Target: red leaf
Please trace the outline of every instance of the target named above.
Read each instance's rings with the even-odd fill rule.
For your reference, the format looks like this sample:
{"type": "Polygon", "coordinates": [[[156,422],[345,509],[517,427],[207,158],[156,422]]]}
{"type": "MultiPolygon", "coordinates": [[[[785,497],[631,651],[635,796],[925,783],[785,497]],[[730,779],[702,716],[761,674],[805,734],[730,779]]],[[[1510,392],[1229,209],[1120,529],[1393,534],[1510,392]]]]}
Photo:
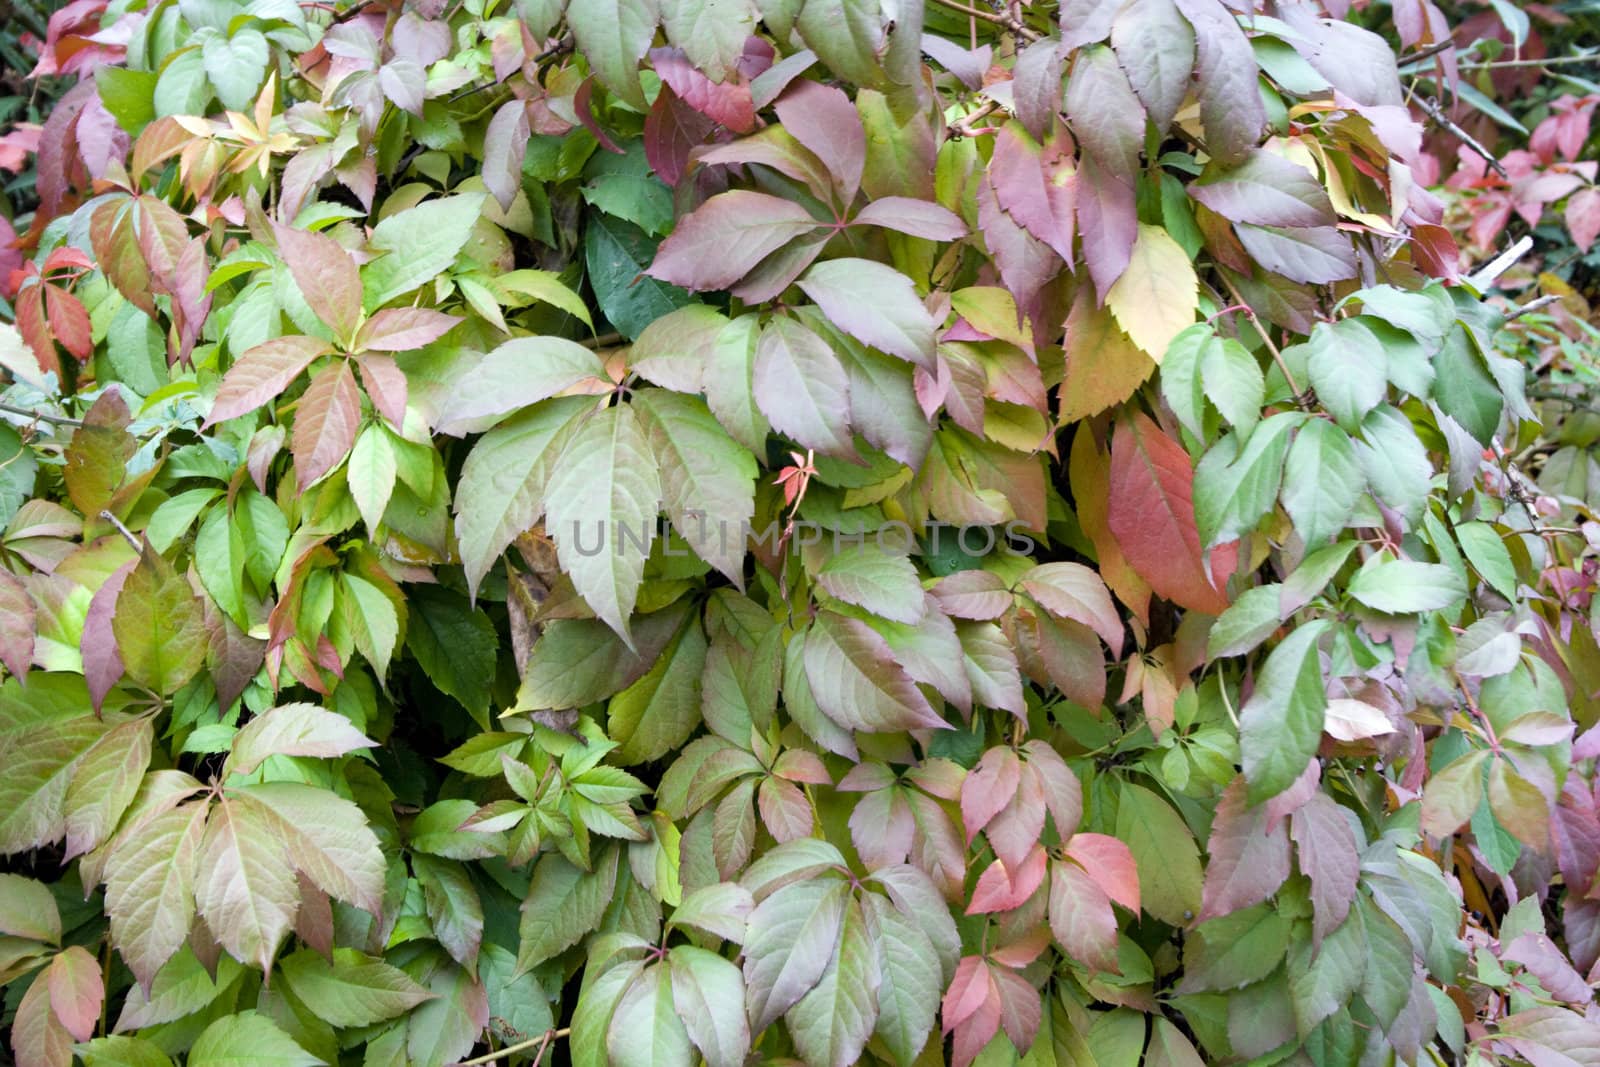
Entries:
{"type": "Polygon", "coordinates": [[[207,426],[245,414],[277,398],[316,358],[331,351],[331,346],[317,338],[306,336],[286,336],[265,342],[245,352],[224,376],[206,421],[207,426]]]}
{"type": "Polygon", "coordinates": [[[713,121],[682,102],[668,86],[664,85],[646,118],[644,129],[644,141],[646,156],[651,168],[662,181],[675,187],[687,169],[691,150],[703,143],[716,125],[713,121]]]}
{"type": "Polygon", "coordinates": [[[1183,607],[1215,615],[1226,609],[1228,601],[1206,577],[1192,500],[1193,473],[1187,452],[1140,412],[1118,423],[1113,439],[1107,499],[1107,526],[1130,565],[1157,593],[1183,607]]]}
{"type": "Polygon", "coordinates": [[[377,311],[362,327],[353,346],[356,351],[404,352],[417,350],[445,335],[463,319],[425,308],[395,308],[377,311]]]}
{"type": "Polygon", "coordinates": [[[295,462],[298,484],[304,490],[333,468],[347,455],[354,443],[360,417],[360,391],[346,361],[340,360],[318,373],[300,400],[291,436],[291,449],[295,462]]]}
{"type": "Polygon", "coordinates": [[[793,83],[776,102],[775,110],[785,129],[820,159],[831,175],[845,203],[852,200],[860,186],[865,162],[866,140],[863,125],[854,105],[843,91],[808,78],[793,83]]]}
{"type": "Polygon", "coordinates": [[[504,212],[508,211],[521,187],[522,164],[531,134],[526,102],[514,97],[499,108],[489,123],[485,133],[482,166],[483,181],[504,212]]]}
{"type": "Polygon", "coordinates": [[[0,661],[10,673],[20,679],[26,678],[32,662],[35,642],[35,606],[22,582],[9,571],[0,569],[0,661]]]}
{"type": "Polygon", "coordinates": [[[1071,139],[1058,124],[1054,138],[1044,147],[1033,140],[1018,123],[1008,123],[995,137],[994,155],[989,171],[999,203],[1020,225],[1036,238],[1048,244],[1068,264],[1074,261],[1073,250],[1076,182],[1071,139]]]}
{"type": "Polygon", "coordinates": [[[1001,1014],[1001,1025],[1009,1039],[1019,1052],[1026,1052],[1034,1042],[1042,1017],[1042,1004],[1040,992],[1020,974],[1010,970],[996,969],[991,966],[990,970],[1000,996],[1001,1014]]]}
{"type": "Polygon", "coordinates": [[[1131,183],[1118,176],[1090,157],[1085,156],[1080,163],[1076,198],[1078,225],[1082,238],[1083,255],[1092,276],[1097,293],[1102,299],[1127,267],[1138,232],[1138,222],[1135,191],[1131,183]]]}
{"type": "Polygon", "coordinates": [[[52,960],[45,977],[48,983],[51,1009],[70,1034],[78,1041],[87,1041],[93,1037],[99,1018],[105,990],[99,962],[84,947],[74,945],[66,948],[52,960]]]}
{"type": "Polygon", "coordinates": [[[280,254],[311,309],[321,321],[331,329],[340,341],[347,342],[355,332],[362,308],[363,291],[357,266],[347,251],[333,239],[321,234],[277,224],[274,228],[280,254]]]}
{"type": "Polygon", "coordinates": [[[1360,873],[1358,844],[1340,805],[1325,794],[1318,792],[1291,817],[1291,830],[1300,869],[1311,881],[1311,899],[1314,910],[1313,941],[1314,946],[1343,923],[1356,896],[1360,873]]]}
{"type": "Polygon", "coordinates": [[[1137,914],[1140,909],[1140,889],[1136,866],[1128,846],[1117,838],[1093,833],[1077,833],[1072,836],[1066,847],[1066,855],[1078,862],[1109,898],[1137,914]]]}
{"type": "Polygon", "coordinates": [[[1055,862],[1052,866],[1051,888],[1048,909],[1049,926],[1057,942],[1072,960],[1092,970],[1117,973],[1118,923],[1109,898],[1091,876],[1075,863],[1055,862]]]}
{"type": "Polygon", "coordinates": [[[648,53],[654,70],[678,98],[698,112],[737,133],[749,133],[755,126],[755,111],[749,86],[733,79],[717,83],[696,68],[679,48],[657,48],[648,53]]]}
{"type": "Polygon", "coordinates": [[[392,356],[365,354],[356,359],[362,383],[376,410],[398,430],[402,428],[408,395],[408,381],[392,356]]]}
{"type": "Polygon", "coordinates": [[[1591,186],[1574,194],[1569,198],[1565,210],[1565,219],[1574,243],[1586,253],[1600,235],[1600,187],[1591,186]]]}
{"type": "Polygon", "coordinates": [[[967,915],[1012,911],[1026,903],[1044,880],[1047,866],[1047,856],[1043,847],[1036,843],[1023,862],[1013,871],[1009,870],[1004,861],[996,858],[979,877],[966,910],[967,915]]]}
{"type": "Polygon", "coordinates": [[[44,285],[46,307],[51,332],[70,353],[81,362],[87,361],[93,353],[92,329],[88,313],[84,306],[74,295],[54,285],[44,285]]]}
{"type": "Polygon", "coordinates": [[[1207,847],[1210,859],[1204,881],[1202,905],[1197,921],[1228,914],[1267,899],[1287,880],[1290,872],[1289,837],[1282,823],[1269,831],[1264,805],[1252,807],[1248,804],[1245,780],[1241,777],[1235,779],[1224,792],[1218,805],[1207,847]]]}
{"type": "Polygon", "coordinates": [[[48,326],[45,313],[45,291],[48,287],[41,282],[36,282],[20,292],[15,305],[16,327],[33,352],[42,371],[60,375],[60,366],[53,339],[48,326]]]}
{"type": "Polygon", "coordinates": [[[727,289],[743,279],[762,259],[794,238],[815,230],[819,224],[800,204],[771,195],[745,190],[735,190],[713,197],[693,213],[679,220],[672,234],[659,247],[654,262],[645,272],[653,277],[688,288],[708,290],[727,289]]]}
{"type": "Polygon", "coordinates": [[[994,817],[1010,803],[1016,792],[1021,777],[1021,767],[1014,752],[1007,747],[996,747],[987,751],[968,774],[962,786],[961,795],[962,818],[969,845],[994,817]]]}

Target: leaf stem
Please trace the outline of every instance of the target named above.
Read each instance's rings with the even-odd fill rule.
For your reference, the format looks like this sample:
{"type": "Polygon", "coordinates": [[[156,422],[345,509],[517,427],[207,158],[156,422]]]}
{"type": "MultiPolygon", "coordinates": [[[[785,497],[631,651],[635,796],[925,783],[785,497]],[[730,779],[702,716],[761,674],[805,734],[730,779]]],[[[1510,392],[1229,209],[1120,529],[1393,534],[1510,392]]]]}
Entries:
{"type": "Polygon", "coordinates": [[[488,1054],[460,1062],[457,1067],[471,1067],[496,1061],[537,1046],[534,1060],[535,1066],[539,1063],[549,1043],[553,1040],[568,1036],[571,1028],[547,1030],[541,1035],[488,1054]]]}
{"type": "Polygon", "coordinates": [[[615,346],[625,339],[619,332],[611,332],[586,339],[580,339],[577,343],[586,348],[593,350],[615,346]]]}
{"type": "Polygon", "coordinates": [[[1272,340],[1262,324],[1253,308],[1246,302],[1231,279],[1224,274],[1220,274],[1224,283],[1235,302],[1236,308],[1246,316],[1269,351],[1295,397],[1297,405],[1303,408],[1307,407],[1303,393],[1283,358],[1281,351],[1272,340]]]}

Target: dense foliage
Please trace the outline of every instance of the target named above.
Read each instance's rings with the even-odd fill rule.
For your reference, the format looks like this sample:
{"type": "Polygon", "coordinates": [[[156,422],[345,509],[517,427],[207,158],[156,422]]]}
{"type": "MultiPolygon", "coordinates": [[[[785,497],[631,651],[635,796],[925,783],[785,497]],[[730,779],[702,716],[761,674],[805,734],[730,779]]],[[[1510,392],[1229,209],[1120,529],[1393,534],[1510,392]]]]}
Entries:
{"type": "Polygon", "coordinates": [[[446,1064],[458,1062],[922,1064],[1600,1063],[1596,645],[1597,423],[1566,391],[1535,411],[1526,373],[1593,368],[1575,259],[1538,277],[1567,302],[1514,311],[1495,280],[1529,284],[1527,258],[1491,259],[1504,226],[1539,227],[1547,204],[1586,253],[1600,212],[1583,82],[1491,85],[1567,16],[1495,1],[1460,34],[1431,0],[1376,11],[1305,3],[887,0],[365,0],[74,0],[51,18],[34,73],[71,85],[43,123],[0,140],[35,175],[25,209],[0,234],[0,361],[10,381],[0,396],[0,983],[19,1065],[446,1064]],[[1532,131],[1522,157],[1490,150],[1476,113],[1532,131]]]}

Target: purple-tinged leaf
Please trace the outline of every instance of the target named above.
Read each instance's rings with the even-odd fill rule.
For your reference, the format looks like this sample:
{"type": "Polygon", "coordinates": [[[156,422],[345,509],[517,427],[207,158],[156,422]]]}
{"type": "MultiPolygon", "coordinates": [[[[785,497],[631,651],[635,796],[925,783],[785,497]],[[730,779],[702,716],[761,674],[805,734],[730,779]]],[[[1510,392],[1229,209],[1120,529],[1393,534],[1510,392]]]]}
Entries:
{"type": "Polygon", "coordinates": [[[931,591],[941,610],[951,617],[981,621],[999,619],[1013,603],[1013,595],[1002,578],[992,572],[981,570],[969,570],[957,572],[941,579],[931,591]]]}
{"type": "Polygon", "coordinates": [[[795,238],[812,232],[820,225],[801,205],[778,197],[746,190],[735,190],[715,196],[691,214],[679,220],[673,233],[660,245],[656,257],[646,273],[655,278],[691,289],[710,290],[727,289],[741,280],[766,257],[795,238]]]}
{"type": "Polygon", "coordinates": [[[1245,780],[1240,776],[1225,790],[1217,808],[1207,849],[1210,858],[1206,873],[1199,921],[1231,913],[1267,899],[1287,880],[1290,872],[1289,835],[1281,822],[1273,828],[1268,829],[1265,806],[1249,806],[1245,780]]]}
{"type": "Polygon", "coordinates": [[[409,390],[407,378],[392,356],[366,353],[356,357],[357,367],[365,390],[375,409],[398,431],[403,427],[409,390]]]}
{"type": "Polygon", "coordinates": [[[1096,572],[1080,564],[1068,562],[1056,562],[1036,566],[1023,574],[1019,580],[1021,587],[1052,615],[1076,621],[1095,630],[1111,650],[1113,655],[1120,657],[1123,643],[1124,627],[1104,583],[1096,572]]]}
{"type": "MultiPolygon", "coordinates": [[[[1065,46],[1049,37],[1036,41],[1018,54],[1013,68],[1012,103],[1016,116],[1036,139],[1043,139],[1055,124],[1063,103],[1063,71],[1065,46]]],[[[1085,4],[1109,8],[1115,6],[1095,0],[1082,0],[1085,4]]]]}
{"type": "Polygon", "coordinates": [[[754,396],[760,409],[777,431],[790,437],[804,447],[842,458],[853,458],[856,454],[848,422],[849,406],[849,384],[846,371],[831,348],[818,335],[790,317],[778,315],[762,331],[756,350],[753,377],[754,396]]]}
{"type": "Polygon", "coordinates": [[[318,357],[333,350],[326,342],[310,336],[286,336],[268,341],[245,352],[224,375],[206,422],[207,426],[246,414],[275,399],[318,357]]]}
{"type": "Polygon", "coordinates": [[[526,101],[514,98],[501,106],[490,121],[485,132],[481,170],[484,183],[504,211],[508,211],[521,187],[523,159],[531,133],[526,101]]]}
{"type": "Polygon", "coordinates": [[[1325,284],[1354,277],[1356,273],[1356,257],[1349,239],[1333,226],[1299,228],[1264,227],[1240,223],[1235,229],[1245,250],[1264,268],[1303,284],[1325,284]]]}
{"type": "Polygon", "coordinates": [[[967,234],[966,224],[954,213],[933,202],[897,196],[888,196],[871,202],[858,213],[852,221],[852,225],[876,225],[911,235],[937,241],[955,241],[967,234]]]}
{"type": "Polygon", "coordinates": [[[1110,174],[1131,183],[1138,171],[1146,123],[1144,108],[1111,50],[1103,47],[1093,47],[1079,55],[1069,80],[1066,97],[1067,110],[1073,135],[1089,156],[1110,174]]]}
{"type": "Polygon", "coordinates": [[[1326,794],[1317,792],[1291,816],[1291,833],[1301,871],[1310,879],[1312,904],[1314,912],[1313,943],[1318,944],[1344,921],[1356,896],[1360,872],[1357,842],[1342,808],[1326,794]]]}
{"type": "Polygon", "coordinates": [[[339,464],[349,452],[354,444],[360,418],[360,391],[347,361],[342,359],[315,376],[300,400],[291,435],[291,451],[294,457],[298,483],[303,488],[311,485],[339,464]]]}
{"type": "Polygon", "coordinates": [[[1111,32],[1114,19],[1122,5],[1101,0],[1062,0],[1059,11],[1059,20],[1062,32],[1060,46],[1063,52],[1104,41],[1111,32]]]}
{"type": "Polygon", "coordinates": [[[910,279],[888,265],[867,259],[847,258],[823,261],[810,268],[797,284],[841,330],[867,344],[912,363],[932,369],[934,359],[936,322],[919,298],[910,279]]]}
{"type": "Polygon", "coordinates": [[[1259,141],[1268,119],[1258,89],[1258,66],[1251,45],[1232,13],[1220,0],[1176,0],[1179,9],[1194,29],[1197,46],[1198,93],[1208,152],[1225,164],[1239,163],[1259,141]]]}
{"type": "Polygon", "coordinates": [[[692,150],[703,143],[715,127],[714,121],[687,105],[668,86],[663,86],[645,120],[643,135],[647,161],[656,175],[669,186],[677,186],[688,168],[692,150]]]}
{"type": "Polygon", "coordinates": [[[1019,124],[1009,123],[996,134],[994,152],[988,174],[1000,206],[1032,236],[1046,243],[1068,264],[1074,261],[1076,178],[1070,138],[1058,123],[1054,128],[1055,135],[1043,146],[1033,140],[1019,124]]]}
{"type": "Polygon", "coordinates": [[[1207,167],[1200,179],[1186,187],[1190,196],[1223,217],[1234,222],[1283,227],[1331,226],[1336,220],[1332,204],[1322,184],[1305,168],[1269,151],[1254,148],[1238,166],[1230,167],[1214,162],[1207,167]]]}
{"type": "Polygon", "coordinates": [[[359,351],[404,352],[417,350],[442,337],[463,319],[426,308],[392,308],[378,311],[361,327],[353,347],[359,351]]]}
{"type": "Polygon", "coordinates": [[[820,613],[807,634],[804,655],[805,673],[817,704],[830,719],[847,729],[882,732],[911,729],[948,728],[897,662],[885,640],[863,622],[826,611],[820,613]]]}
{"type": "Polygon", "coordinates": [[[273,708],[252,719],[234,737],[228,762],[229,770],[248,775],[265,759],[274,755],[333,758],[358,749],[375,747],[376,743],[370,740],[345,717],[312,704],[292,703],[273,708]]]}
{"type": "Polygon", "coordinates": [[[1063,268],[1064,264],[1049,246],[1035,238],[1014,221],[1001,207],[991,183],[993,178],[979,181],[976,195],[979,209],[979,226],[986,246],[999,269],[1001,279],[1010,291],[1017,307],[1025,312],[1032,308],[1041,291],[1063,268]]]}
{"type": "Polygon", "coordinates": [[[792,84],[776,102],[775,109],[785,129],[820,159],[829,172],[843,200],[848,203],[859,189],[865,162],[866,138],[860,117],[850,99],[840,90],[813,80],[801,80],[792,84]]]}
{"type": "Polygon", "coordinates": [[[1078,224],[1082,237],[1083,254],[1101,302],[1128,266],[1139,231],[1135,191],[1132,185],[1104,168],[1091,157],[1083,157],[1078,174],[1077,199],[1078,224]]]}
{"type": "MultiPolygon", "coordinates": [[[[20,679],[25,679],[31,667],[35,643],[35,607],[32,599],[19,579],[9,571],[0,570],[0,661],[11,674],[20,679]]],[[[99,701],[95,700],[95,707],[98,712],[99,701]]]]}
{"type": "Polygon", "coordinates": [[[923,53],[945,68],[969,89],[981,88],[984,76],[991,66],[992,46],[986,44],[971,51],[938,35],[924,33],[920,42],[923,53]]]}
{"type": "Polygon", "coordinates": [[[755,110],[748,85],[732,80],[716,82],[696,68],[680,48],[655,48],[649,54],[652,67],[665,84],[684,103],[706,117],[736,133],[749,133],[755,125],[755,110]]]}
{"type": "Polygon", "coordinates": [[[1111,29],[1111,43],[1121,66],[1158,131],[1163,133],[1169,128],[1190,87],[1196,52],[1194,31],[1180,14],[1172,0],[1131,0],[1117,14],[1111,29]]]}

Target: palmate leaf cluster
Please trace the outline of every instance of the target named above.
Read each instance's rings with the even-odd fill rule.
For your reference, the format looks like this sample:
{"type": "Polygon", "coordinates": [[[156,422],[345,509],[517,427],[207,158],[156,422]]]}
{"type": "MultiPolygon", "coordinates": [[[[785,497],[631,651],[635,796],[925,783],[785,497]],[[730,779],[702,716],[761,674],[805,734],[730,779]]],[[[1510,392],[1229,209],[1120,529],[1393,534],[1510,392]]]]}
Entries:
{"type": "MultiPolygon", "coordinates": [[[[1422,145],[1389,43],[1335,5],[1150,0],[984,5],[847,0],[598,0],[330,5],[251,0],[78,1],[44,46],[84,75],[45,124],[35,215],[17,220],[0,353],[9,383],[0,399],[0,970],[11,1049],[20,1065],[447,1064],[463,1061],[686,1064],[1597,1063],[1592,977],[1600,952],[1592,564],[1588,505],[1541,494],[1514,461],[1541,433],[1478,264],[1465,264],[1414,164],[1422,145]]],[[[1444,14],[1429,2],[1395,7],[1409,42],[1442,40],[1444,14]]]]}

